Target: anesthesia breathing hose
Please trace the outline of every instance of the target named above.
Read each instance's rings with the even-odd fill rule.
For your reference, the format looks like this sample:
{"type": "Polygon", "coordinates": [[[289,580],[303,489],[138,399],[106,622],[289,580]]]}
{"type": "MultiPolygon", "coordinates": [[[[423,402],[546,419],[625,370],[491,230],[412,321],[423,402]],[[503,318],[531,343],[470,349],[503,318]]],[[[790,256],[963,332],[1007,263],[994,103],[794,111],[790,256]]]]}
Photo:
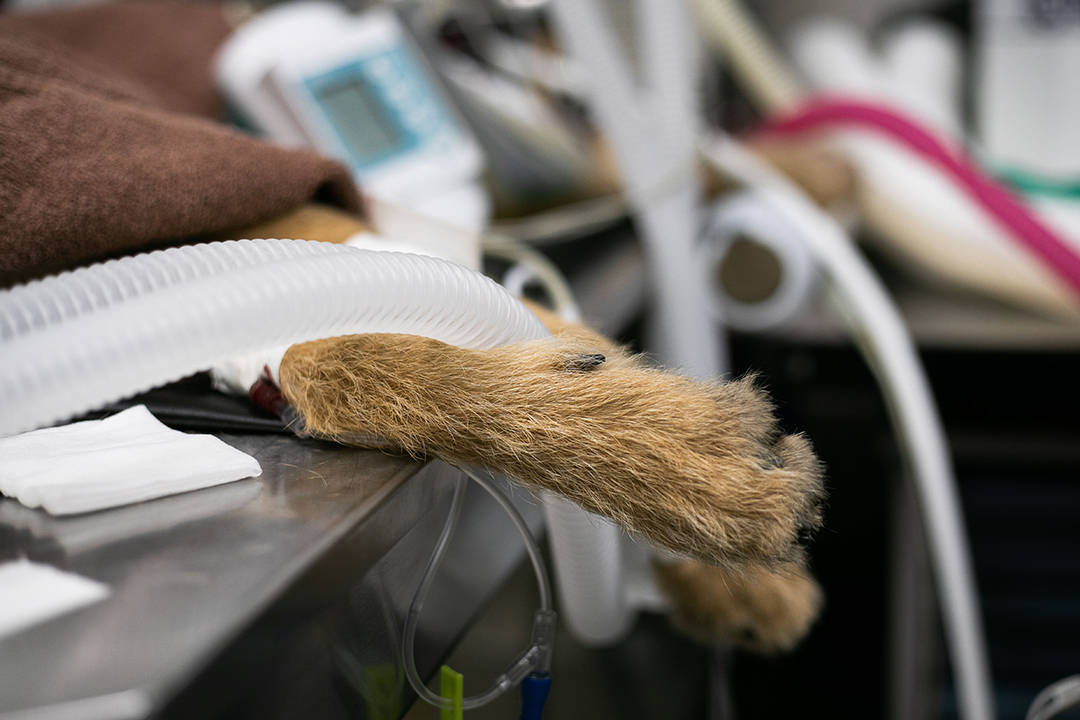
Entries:
{"type": "Polygon", "coordinates": [[[188,246],[119,259],[53,276],[0,292],[0,402],[6,410],[0,417],[0,437],[63,420],[244,355],[337,335],[388,332],[420,335],[465,348],[485,349],[549,336],[542,323],[504,289],[478,273],[431,257],[361,250],[333,244],[291,240],[246,240],[188,246]]]}

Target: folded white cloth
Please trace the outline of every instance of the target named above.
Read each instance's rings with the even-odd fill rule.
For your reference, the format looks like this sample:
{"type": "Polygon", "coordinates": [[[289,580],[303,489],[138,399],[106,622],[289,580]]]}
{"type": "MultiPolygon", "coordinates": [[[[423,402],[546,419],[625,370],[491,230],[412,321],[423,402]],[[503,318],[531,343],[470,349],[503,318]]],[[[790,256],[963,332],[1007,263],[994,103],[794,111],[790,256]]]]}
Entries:
{"type": "Polygon", "coordinates": [[[0,564],[0,639],[79,608],[102,600],[110,594],[109,587],[99,582],[43,564],[33,563],[24,559],[0,564]]]}
{"type": "Polygon", "coordinates": [[[55,515],[73,514],[113,507],[212,486],[262,474],[256,459],[212,436],[188,434],[167,428],[143,406],[137,406],[105,419],[33,431],[0,440],[0,491],[31,507],[41,507],[55,515]]]}

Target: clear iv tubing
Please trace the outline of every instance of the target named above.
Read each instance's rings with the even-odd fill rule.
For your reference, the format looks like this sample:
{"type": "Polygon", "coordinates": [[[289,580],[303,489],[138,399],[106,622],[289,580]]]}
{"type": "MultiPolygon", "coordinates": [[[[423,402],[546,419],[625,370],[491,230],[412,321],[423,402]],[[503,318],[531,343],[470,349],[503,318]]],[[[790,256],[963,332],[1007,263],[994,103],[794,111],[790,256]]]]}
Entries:
{"type": "MultiPolygon", "coordinates": [[[[540,607],[534,619],[532,644],[511,663],[495,680],[492,686],[480,695],[463,699],[462,710],[476,709],[488,704],[518,683],[531,672],[549,673],[555,624],[550,581],[539,546],[521,515],[505,495],[480,473],[468,468],[462,468],[462,472],[477,483],[493,497],[513,521],[525,544],[537,581],[540,598],[540,607]]],[[[468,480],[460,476],[455,488],[448,517],[421,580],[407,615],[403,635],[403,662],[407,678],[417,694],[429,704],[442,708],[450,708],[449,701],[430,690],[419,675],[415,660],[415,638],[420,614],[428,592],[454,533],[462,508],[468,480]]]]}

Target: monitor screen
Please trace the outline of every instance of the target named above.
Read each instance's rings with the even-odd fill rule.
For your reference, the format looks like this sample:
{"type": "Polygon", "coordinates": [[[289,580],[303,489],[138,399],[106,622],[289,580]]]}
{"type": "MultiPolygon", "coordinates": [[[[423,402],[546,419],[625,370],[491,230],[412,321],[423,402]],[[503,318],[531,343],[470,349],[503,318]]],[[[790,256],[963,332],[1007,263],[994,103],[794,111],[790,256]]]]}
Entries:
{"type": "Polygon", "coordinates": [[[320,88],[317,93],[318,99],[358,166],[362,166],[391,153],[401,145],[404,138],[400,129],[392,117],[388,115],[381,101],[375,94],[371,86],[358,76],[352,76],[320,88]]]}

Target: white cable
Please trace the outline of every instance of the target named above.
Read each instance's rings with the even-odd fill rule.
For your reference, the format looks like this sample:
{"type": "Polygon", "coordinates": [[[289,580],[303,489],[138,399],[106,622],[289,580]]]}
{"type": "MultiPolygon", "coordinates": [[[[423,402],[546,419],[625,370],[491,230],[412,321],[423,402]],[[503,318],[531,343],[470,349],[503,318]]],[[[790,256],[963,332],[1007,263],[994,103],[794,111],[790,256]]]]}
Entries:
{"type": "Polygon", "coordinates": [[[833,292],[836,309],[843,315],[882,387],[892,419],[911,469],[925,524],[951,661],[956,679],[960,715],[968,720],[991,720],[996,716],[987,652],[971,556],[957,490],[943,428],[917,350],[897,310],[882,285],[839,225],[809,200],[792,183],[727,137],[713,137],[702,143],[703,156],[725,174],[758,190],[766,201],[802,230],[833,292]]]}
{"type": "MultiPolygon", "coordinates": [[[[582,318],[581,312],[569,284],[557,266],[542,253],[522,243],[507,236],[490,233],[483,237],[483,251],[486,255],[517,264],[514,266],[527,268],[530,277],[521,280],[534,279],[541,284],[553,303],[555,312],[566,322],[580,322],[582,318]]],[[[503,284],[516,294],[522,294],[509,286],[507,278],[503,277],[503,284]]]]}
{"type": "Polygon", "coordinates": [[[1030,705],[1024,720],[1047,720],[1075,707],[1080,706],[1080,675],[1074,675],[1058,681],[1049,686],[1039,693],[1030,705]]]}
{"type": "Polygon", "coordinates": [[[494,233],[511,237],[534,246],[558,244],[597,234],[626,219],[628,211],[627,202],[620,193],[582,200],[532,214],[526,217],[494,221],[490,229],[494,233]]]}
{"type": "Polygon", "coordinates": [[[649,348],[663,363],[702,378],[720,377],[724,370],[723,334],[706,309],[705,276],[695,258],[698,216],[694,140],[698,131],[696,107],[696,66],[690,49],[695,41],[683,3],[666,0],[640,0],[637,4],[644,70],[645,88],[636,88],[632,68],[596,0],[552,0],[553,18],[570,55],[589,71],[590,111],[613,145],[625,188],[634,208],[646,250],[652,292],[649,348]]]}

